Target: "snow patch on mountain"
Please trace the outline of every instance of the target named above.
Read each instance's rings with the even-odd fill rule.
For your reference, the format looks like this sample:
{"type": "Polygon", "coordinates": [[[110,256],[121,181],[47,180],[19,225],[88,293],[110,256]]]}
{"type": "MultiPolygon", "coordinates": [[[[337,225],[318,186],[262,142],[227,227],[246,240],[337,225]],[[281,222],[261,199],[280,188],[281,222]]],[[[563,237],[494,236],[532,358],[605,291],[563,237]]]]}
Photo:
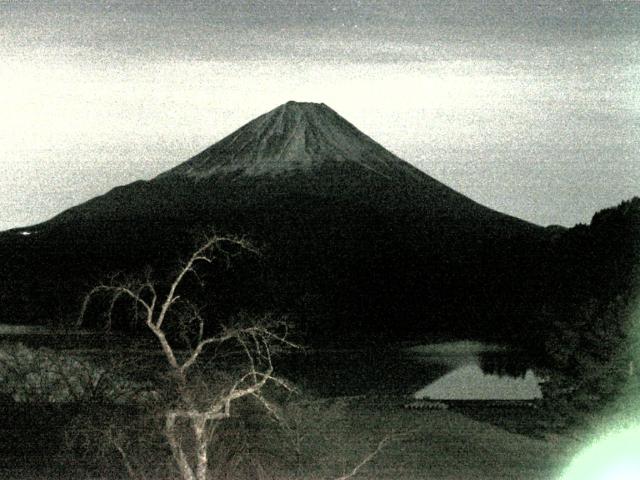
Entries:
{"type": "Polygon", "coordinates": [[[323,166],[347,163],[358,166],[388,179],[397,178],[398,174],[413,176],[420,175],[415,169],[371,139],[326,105],[313,103],[288,102],[255,119],[189,160],[162,175],[158,178],[176,175],[191,177],[198,179],[227,174],[237,174],[249,176],[276,175],[294,171],[312,171],[323,166]]]}

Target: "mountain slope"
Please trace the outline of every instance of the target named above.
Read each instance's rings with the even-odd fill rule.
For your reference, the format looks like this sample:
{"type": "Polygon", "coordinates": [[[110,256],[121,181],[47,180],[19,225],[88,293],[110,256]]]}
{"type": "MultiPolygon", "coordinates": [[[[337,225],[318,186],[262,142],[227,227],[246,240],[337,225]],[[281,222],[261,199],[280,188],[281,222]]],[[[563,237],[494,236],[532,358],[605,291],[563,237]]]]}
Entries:
{"type": "Polygon", "coordinates": [[[327,106],[323,104],[289,102],[257,118],[193,158],[160,176],[181,175],[197,178],[207,178],[217,174],[238,173],[245,175],[276,175],[293,171],[309,172],[326,163],[350,163],[358,165],[388,179],[395,178],[403,174],[420,176],[405,163],[365,135],[327,106]]]}

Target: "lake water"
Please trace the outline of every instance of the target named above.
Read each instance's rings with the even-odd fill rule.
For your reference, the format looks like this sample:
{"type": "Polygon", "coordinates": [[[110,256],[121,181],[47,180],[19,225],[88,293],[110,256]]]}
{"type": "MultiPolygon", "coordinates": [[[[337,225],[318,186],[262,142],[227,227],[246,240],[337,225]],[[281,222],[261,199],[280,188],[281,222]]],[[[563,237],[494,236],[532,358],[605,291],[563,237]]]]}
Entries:
{"type": "MultiPolygon", "coordinates": [[[[359,350],[326,350],[292,354],[280,359],[276,364],[276,372],[299,385],[301,389],[320,396],[346,396],[370,394],[412,396],[418,399],[451,400],[528,400],[541,398],[540,380],[524,359],[515,352],[477,342],[464,341],[439,343],[405,348],[386,348],[359,350]]],[[[7,341],[19,341],[32,346],[45,345],[54,348],[84,347],[93,342],[87,332],[74,332],[70,334],[47,330],[43,327],[16,325],[0,325],[0,339],[7,341]]]]}
{"type": "Polygon", "coordinates": [[[477,342],[448,342],[419,346],[405,349],[317,352],[289,357],[281,370],[293,379],[300,379],[304,387],[321,396],[341,396],[370,394],[393,395],[411,395],[418,399],[451,400],[529,400],[541,398],[540,380],[524,359],[515,352],[477,342]]]}

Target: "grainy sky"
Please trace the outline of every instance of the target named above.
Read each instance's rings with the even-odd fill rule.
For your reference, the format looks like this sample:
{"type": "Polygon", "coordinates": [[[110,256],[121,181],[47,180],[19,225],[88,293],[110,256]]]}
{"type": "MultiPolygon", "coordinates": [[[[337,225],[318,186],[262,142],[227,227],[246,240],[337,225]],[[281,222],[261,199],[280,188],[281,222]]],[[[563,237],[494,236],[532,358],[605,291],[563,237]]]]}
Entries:
{"type": "Polygon", "coordinates": [[[353,1],[144,1],[140,0],[91,2],[78,0],[0,1],[0,230],[33,224],[121,184],[153,176],[181,162],[258,115],[288,100],[324,102],[403,159],[483,204],[536,223],[569,225],[588,222],[595,211],[640,193],[640,3],[629,1],[353,1]]]}

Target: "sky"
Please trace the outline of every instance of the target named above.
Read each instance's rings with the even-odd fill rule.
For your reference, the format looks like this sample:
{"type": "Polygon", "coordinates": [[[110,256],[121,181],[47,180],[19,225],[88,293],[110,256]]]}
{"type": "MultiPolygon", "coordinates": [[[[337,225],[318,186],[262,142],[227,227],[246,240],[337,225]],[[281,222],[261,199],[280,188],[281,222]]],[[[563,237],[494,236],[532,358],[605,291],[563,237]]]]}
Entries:
{"type": "Polygon", "coordinates": [[[119,185],[152,177],[184,161],[253,118],[289,100],[324,102],[395,154],[439,180],[486,206],[542,225],[588,223],[594,212],[640,194],[640,3],[633,1],[356,1],[145,1],[0,0],[0,230],[34,224],[119,185]]]}

